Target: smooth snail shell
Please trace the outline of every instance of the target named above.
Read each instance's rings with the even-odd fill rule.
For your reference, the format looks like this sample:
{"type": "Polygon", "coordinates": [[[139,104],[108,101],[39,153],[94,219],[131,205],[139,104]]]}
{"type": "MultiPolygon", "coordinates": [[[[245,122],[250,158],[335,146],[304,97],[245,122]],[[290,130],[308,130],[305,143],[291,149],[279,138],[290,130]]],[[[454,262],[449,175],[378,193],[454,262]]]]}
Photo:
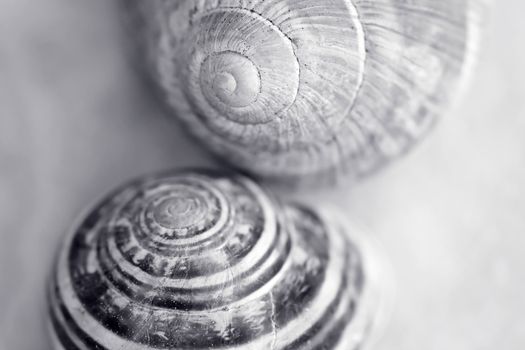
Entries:
{"type": "Polygon", "coordinates": [[[49,291],[51,329],[56,349],[277,349],[360,349],[375,315],[377,288],[373,265],[362,245],[337,223],[327,222],[323,216],[307,208],[276,203],[251,181],[242,177],[229,177],[201,172],[183,172],[141,179],[123,186],[108,196],[83,219],[66,240],[56,265],[49,291]]]}
{"type": "Polygon", "coordinates": [[[137,40],[153,79],[163,92],[172,111],[215,153],[223,156],[231,163],[259,177],[270,179],[301,181],[326,175],[350,174],[356,177],[368,173],[404,152],[422,136],[455,94],[476,34],[476,0],[422,0],[416,1],[394,0],[379,1],[363,0],[300,1],[294,0],[204,0],[150,1],[132,0],[125,3],[133,38],[137,40]]]}

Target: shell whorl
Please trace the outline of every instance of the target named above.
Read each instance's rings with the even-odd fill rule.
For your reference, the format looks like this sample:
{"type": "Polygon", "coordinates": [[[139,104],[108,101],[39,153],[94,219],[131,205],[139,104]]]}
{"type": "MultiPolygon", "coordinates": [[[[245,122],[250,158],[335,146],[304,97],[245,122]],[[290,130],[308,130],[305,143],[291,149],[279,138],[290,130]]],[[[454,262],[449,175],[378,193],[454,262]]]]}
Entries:
{"type": "Polygon", "coordinates": [[[342,227],[328,222],[317,212],[302,207],[275,203],[257,185],[242,177],[233,178],[199,172],[166,175],[142,179],[125,185],[108,196],[91,211],[71,233],[64,246],[51,282],[49,295],[51,322],[58,349],[206,349],[210,348],[239,349],[352,349],[360,346],[373,319],[376,305],[370,304],[370,290],[374,289],[367,261],[360,246],[346,235],[342,227]]]}
{"type": "Polygon", "coordinates": [[[145,54],[154,79],[164,92],[172,109],[213,152],[224,156],[234,165],[266,178],[300,180],[322,174],[348,173],[358,176],[371,171],[404,152],[425,133],[435,118],[454,96],[476,33],[476,0],[419,1],[415,3],[399,0],[377,1],[361,0],[302,1],[288,0],[214,0],[184,1],[125,1],[134,34],[145,54]]]}

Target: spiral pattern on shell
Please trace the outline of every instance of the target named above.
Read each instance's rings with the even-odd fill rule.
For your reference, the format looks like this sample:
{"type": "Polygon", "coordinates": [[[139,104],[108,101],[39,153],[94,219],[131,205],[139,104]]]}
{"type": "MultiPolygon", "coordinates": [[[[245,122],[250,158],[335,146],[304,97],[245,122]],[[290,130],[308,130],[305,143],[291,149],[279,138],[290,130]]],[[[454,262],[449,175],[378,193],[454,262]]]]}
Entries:
{"type": "Polygon", "coordinates": [[[374,1],[366,0],[297,1],[293,0],[228,0],[138,1],[125,1],[134,39],[138,36],[141,53],[145,53],[153,78],[164,92],[172,109],[209,148],[235,165],[265,178],[300,180],[322,174],[348,173],[358,176],[369,172],[404,152],[424,134],[455,93],[477,33],[478,0],[423,0],[416,2],[401,0],[374,1]]]}
{"type": "Polygon", "coordinates": [[[211,348],[238,349],[353,349],[359,347],[367,333],[377,306],[373,300],[374,281],[369,263],[359,244],[349,238],[341,225],[327,222],[321,214],[305,207],[278,204],[271,199],[254,183],[242,177],[229,177],[201,172],[169,174],[142,179],[125,185],[108,196],[91,211],[73,231],[65,243],[50,285],[49,297],[52,332],[57,349],[207,349],[211,348]]]}

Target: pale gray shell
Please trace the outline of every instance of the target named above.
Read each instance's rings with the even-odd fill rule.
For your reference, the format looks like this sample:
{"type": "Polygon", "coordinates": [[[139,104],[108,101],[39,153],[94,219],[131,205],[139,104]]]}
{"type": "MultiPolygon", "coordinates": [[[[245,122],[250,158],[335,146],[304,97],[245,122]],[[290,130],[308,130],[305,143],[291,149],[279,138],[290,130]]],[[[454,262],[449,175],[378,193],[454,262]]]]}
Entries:
{"type": "Polygon", "coordinates": [[[130,35],[139,41],[141,54],[145,54],[152,78],[164,93],[171,109],[214,153],[222,156],[232,164],[263,178],[294,181],[342,173],[358,176],[368,173],[404,152],[427,132],[436,117],[455,95],[477,35],[479,0],[329,0],[324,1],[312,0],[132,0],[124,1],[132,29],[130,35]]]}
{"type": "Polygon", "coordinates": [[[370,251],[352,230],[329,216],[301,206],[280,204],[271,199],[254,183],[244,177],[196,172],[183,172],[145,178],[126,184],[109,195],[90,211],[72,231],[64,243],[49,288],[50,326],[56,349],[127,349],[286,349],[361,349],[378,310],[381,292],[378,271],[370,251]]]}

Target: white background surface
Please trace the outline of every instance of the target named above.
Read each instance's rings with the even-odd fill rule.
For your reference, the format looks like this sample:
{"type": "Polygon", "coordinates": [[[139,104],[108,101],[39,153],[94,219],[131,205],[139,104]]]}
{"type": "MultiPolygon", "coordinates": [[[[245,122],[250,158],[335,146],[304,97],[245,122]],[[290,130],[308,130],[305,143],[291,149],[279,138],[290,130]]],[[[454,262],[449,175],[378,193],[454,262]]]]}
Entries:
{"type": "MultiPolygon", "coordinates": [[[[397,300],[391,321],[376,349],[412,350],[525,349],[525,38],[525,3],[521,0],[499,0],[490,12],[480,59],[469,92],[458,106],[440,122],[435,131],[415,151],[395,165],[355,187],[306,195],[306,199],[338,205],[347,217],[365,228],[382,242],[397,283],[397,300]]],[[[114,7],[109,0],[0,0],[0,349],[49,349],[44,327],[44,288],[55,248],[64,232],[79,211],[101,194],[131,177],[161,169],[213,164],[211,160],[169,120],[132,71],[125,57],[114,7]]]]}

